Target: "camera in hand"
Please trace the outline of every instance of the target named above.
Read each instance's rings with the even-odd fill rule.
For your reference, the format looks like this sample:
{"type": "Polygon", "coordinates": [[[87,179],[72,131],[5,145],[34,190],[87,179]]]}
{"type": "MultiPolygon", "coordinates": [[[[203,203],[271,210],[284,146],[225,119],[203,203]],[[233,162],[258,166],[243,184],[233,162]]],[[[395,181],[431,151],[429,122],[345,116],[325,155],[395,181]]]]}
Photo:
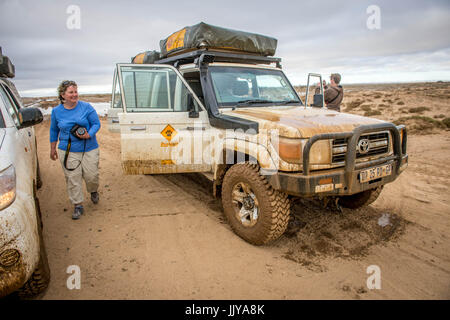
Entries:
{"type": "Polygon", "coordinates": [[[76,124],[71,128],[70,133],[73,134],[75,136],[79,137],[84,135],[87,131],[86,128],[83,127],[77,124],[76,124]]]}

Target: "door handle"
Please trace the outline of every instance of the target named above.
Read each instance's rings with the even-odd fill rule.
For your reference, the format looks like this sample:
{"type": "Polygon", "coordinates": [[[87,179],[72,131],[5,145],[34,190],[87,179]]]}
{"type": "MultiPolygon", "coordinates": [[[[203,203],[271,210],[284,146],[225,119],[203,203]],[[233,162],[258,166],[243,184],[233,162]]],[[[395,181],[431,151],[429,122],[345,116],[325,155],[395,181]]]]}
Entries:
{"type": "Polygon", "coordinates": [[[119,123],[119,120],[117,119],[112,119],[112,123],[119,123]]]}
{"type": "Polygon", "coordinates": [[[134,126],[130,128],[131,130],[136,131],[146,130],[146,127],[144,126],[134,126]]]}
{"type": "Polygon", "coordinates": [[[205,127],[186,127],[185,130],[191,130],[189,131],[199,130],[203,130],[203,131],[207,128],[205,127]]]}

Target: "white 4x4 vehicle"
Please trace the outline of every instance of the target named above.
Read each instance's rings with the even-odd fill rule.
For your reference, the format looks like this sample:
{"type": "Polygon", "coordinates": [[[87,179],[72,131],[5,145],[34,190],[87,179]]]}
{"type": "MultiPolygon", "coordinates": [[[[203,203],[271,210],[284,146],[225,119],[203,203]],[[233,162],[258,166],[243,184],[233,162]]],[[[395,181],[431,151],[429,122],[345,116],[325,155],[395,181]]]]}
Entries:
{"type": "Polygon", "coordinates": [[[262,36],[201,24],[187,27],[160,41],[162,56],[154,51],[135,56],[132,64],[120,64],[116,67],[111,108],[108,112],[110,130],[120,130],[122,167],[126,174],[151,174],[193,172],[202,173],[213,182],[213,194],[221,197],[225,215],[231,227],[240,237],[256,245],[266,244],[280,237],[287,228],[290,214],[291,197],[316,197],[340,207],[357,208],[371,203],[377,198],[385,184],[394,181],[407,166],[406,141],[406,128],[375,119],[333,111],[323,107],[323,89],[315,95],[311,105],[303,102],[281,69],[281,59],[268,56],[274,53],[276,40],[262,36]]]}
{"type": "Polygon", "coordinates": [[[290,197],[316,197],[350,208],[357,208],[374,202],[385,184],[393,181],[407,167],[406,140],[406,128],[379,120],[304,105],[279,66],[280,59],[252,55],[218,52],[202,49],[159,60],[152,64],[117,64],[113,89],[112,109],[108,112],[110,128],[114,130],[120,129],[122,166],[125,174],[151,174],[193,172],[201,173],[213,181],[213,194],[221,196],[225,215],[233,230],[241,237],[251,243],[259,245],[269,243],[283,234],[287,226],[290,213],[290,197]]]}
{"type": "Polygon", "coordinates": [[[19,294],[26,297],[33,296],[40,293],[47,287],[50,277],[48,262],[42,236],[42,225],[38,201],[36,195],[36,189],[41,185],[37,155],[35,134],[32,126],[43,121],[42,112],[36,108],[23,108],[14,84],[2,75],[6,75],[10,77],[13,71],[7,57],[2,57],[0,51],[0,66],[2,66],[0,78],[0,271],[0,298],[20,289],[19,294]],[[9,73],[5,72],[5,66],[9,66],[9,73]]]}

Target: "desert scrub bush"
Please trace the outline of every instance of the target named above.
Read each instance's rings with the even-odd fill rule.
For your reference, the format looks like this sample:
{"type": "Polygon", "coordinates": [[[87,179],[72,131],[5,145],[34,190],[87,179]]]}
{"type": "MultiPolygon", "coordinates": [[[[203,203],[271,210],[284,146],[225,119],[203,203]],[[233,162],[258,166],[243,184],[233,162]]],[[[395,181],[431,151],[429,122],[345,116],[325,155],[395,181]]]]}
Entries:
{"type": "Polygon", "coordinates": [[[378,99],[381,98],[381,95],[376,95],[375,94],[374,99],[378,99]]]}
{"type": "Polygon", "coordinates": [[[364,116],[370,116],[381,115],[382,113],[378,110],[369,110],[371,111],[366,111],[364,114],[364,116]]]}
{"type": "Polygon", "coordinates": [[[367,105],[361,105],[360,108],[364,111],[368,111],[372,110],[373,105],[365,104],[367,105]]]}
{"type": "Polygon", "coordinates": [[[352,101],[350,102],[349,102],[345,111],[349,111],[359,107],[362,103],[362,101],[352,101]]]}
{"type": "Polygon", "coordinates": [[[380,104],[379,103],[378,108],[385,109],[383,108],[388,108],[389,106],[385,104],[380,104]]]}
{"type": "Polygon", "coordinates": [[[441,118],[445,118],[445,115],[443,114],[438,114],[440,115],[436,115],[432,118],[440,119],[441,118]]]}
{"type": "Polygon", "coordinates": [[[400,101],[396,103],[398,104],[396,105],[402,105],[406,104],[402,101],[400,101]]]}
{"type": "Polygon", "coordinates": [[[402,117],[393,121],[397,125],[402,124],[406,124],[409,132],[419,134],[425,134],[429,133],[434,129],[443,129],[447,128],[443,121],[442,122],[429,117],[416,115],[412,115],[414,116],[402,117]]]}
{"type": "Polygon", "coordinates": [[[445,128],[450,128],[450,118],[446,118],[442,120],[442,123],[447,127],[445,128]]]}
{"type": "Polygon", "coordinates": [[[423,106],[421,107],[411,108],[407,111],[409,111],[409,113],[421,113],[425,111],[430,111],[431,109],[427,107],[423,107],[423,106]]]}

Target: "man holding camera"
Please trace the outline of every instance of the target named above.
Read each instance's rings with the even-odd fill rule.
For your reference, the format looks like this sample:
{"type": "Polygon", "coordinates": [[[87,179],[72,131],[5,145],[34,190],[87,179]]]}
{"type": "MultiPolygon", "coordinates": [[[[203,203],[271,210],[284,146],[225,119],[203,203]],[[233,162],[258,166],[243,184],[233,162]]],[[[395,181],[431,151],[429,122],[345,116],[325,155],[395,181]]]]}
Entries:
{"type": "MultiPolygon", "coordinates": [[[[330,77],[330,86],[327,85],[325,79],[323,82],[324,93],[324,97],[325,103],[327,108],[333,110],[340,112],[340,105],[343,99],[344,92],[343,88],[340,84],[341,79],[341,75],[337,73],[333,73],[330,77]]],[[[316,94],[320,93],[320,87],[317,87],[315,91],[316,94]]]]}
{"type": "Polygon", "coordinates": [[[77,84],[73,81],[62,81],[58,88],[58,94],[61,104],[54,108],[51,115],[50,138],[50,143],[51,147],[50,156],[52,160],[60,159],[65,176],[69,198],[74,205],[74,210],[72,215],[72,219],[77,220],[84,213],[82,181],[84,180],[86,185],[87,190],[91,195],[91,199],[94,204],[99,203],[98,185],[99,187],[99,148],[96,137],[96,134],[100,128],[100,123],[99,118],[94,108],[89,103],[78,100],[77,84]],[[57,142],[59,138],[59,144],[57,149],[57,142]]]}

